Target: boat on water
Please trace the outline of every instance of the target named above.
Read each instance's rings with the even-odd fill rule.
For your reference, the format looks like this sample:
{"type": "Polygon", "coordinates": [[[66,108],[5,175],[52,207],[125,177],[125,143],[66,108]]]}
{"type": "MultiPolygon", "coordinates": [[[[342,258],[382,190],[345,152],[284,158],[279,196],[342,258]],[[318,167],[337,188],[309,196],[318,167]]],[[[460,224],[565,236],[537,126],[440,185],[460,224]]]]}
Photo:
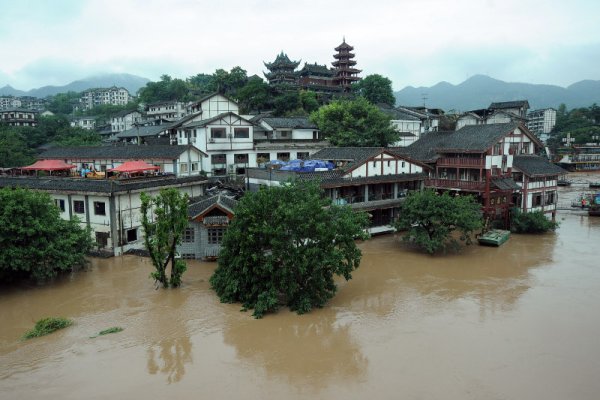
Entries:
{"type": "Polygon", "coordinates": [[[589,171],[600,170],[600,146],[595,144],[587,144],[585,145],[575,145],[568,147],[558,149],[554,162],[560,166],[570,171],[589,171]]]}
{"type": "Polygon", "coordinates": [[[510,231],[497,229],[493,229],[484,233],[479,236],[478,241],[480,245],[493,246],[497,247],[503,244],[509,239],[510,235],[510,231]]]}
{"type": "Polygon", "coordinates": [[[588,215],[591,216],[600,216],[600,191],[592,196],[590,204],[588,208],[588,215]]]}
{"type": "Polygon", "coordinates": [[[557,185],[560,186],[571,186],[572,182],[568,180],[560,179],[557,181],[557,185]]]}

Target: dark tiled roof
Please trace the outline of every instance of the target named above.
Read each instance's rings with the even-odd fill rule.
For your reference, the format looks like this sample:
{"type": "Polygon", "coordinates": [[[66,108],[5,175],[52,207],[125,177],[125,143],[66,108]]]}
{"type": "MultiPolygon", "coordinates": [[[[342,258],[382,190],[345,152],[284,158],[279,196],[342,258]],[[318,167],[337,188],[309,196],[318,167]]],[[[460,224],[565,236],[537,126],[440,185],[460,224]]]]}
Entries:
{"type": "Polygon", "coordinates": [[[238,201],[223,195],[216,195],[201,199],[189,205],[188,211],[188,215],[190,218],[194,218],[202,214],[214,205],[218,205],[233,213],[233,211],[238,201]]]}
{"type": "Polygon", "coordinates": [[[330,147],[328,148],[322,149],[313,154],[310,158],[315,160],[336,161],[349,161],[348,168],[361,164],[366,160],[382,152],[385,149],[381,147],[330,147]]]}
{"type": "Polygon", "coordinates": [[[524,106],[528,107],[529,109],[529,104],[527,100],[520,100],[518,101],[494,102],[487,108],[491,109],[495,109],[512,108],[518,108],[524,106]]]}
{"type": "Polygon", "coordinates": [[[124,146],[62,147],[58,147],[52,148],[41,154],[38,159],[112,159],[116,160],[155,159],[163,159],[172,160],[176,159],[185,151],[189,148],[193,148],[200,152],[201,151],[190,145],[128,145],[124,146]]]}
{"type": "Polygon", "coordinates": [[[335,71],[331,70],[325,65],[321,65],[316,63],[312,64],[305,63],[303,67],[299,72],[300,75],[310,75],[333,76],[335,73],[335,71]]]}
{"type": "Polygon", "coordinates": [[[141,126],[132,128],[121,132],[115,135],[118,138],[131,138],[138,137],[157,136],[162,133],[167,131],[171,128],[171,124],[163,124],[161,125],[141,126]]]}
{"type": "Polygon", "coordinates": [[[310,129],[315,129],[318,127],[305,117],[294,117],[284,118],[268,117],[260,119],[275,129],[283,128],[287,128],[310,129]]]}
{"type": "Polygon", "coordinates": [[[38,114],[39,112],[40,111],[30,109],[22,108],[3,108],[5,109],[0,109],[1,114],[2,113],[15,112],[21,112],[38,114]]]}
{"type": "Polygon", "coordinates": [[[422,162],[430,163],[435,161],[439,156],[436,150],[442,146],[455,131],[435,131],[433,132],[429,132],[421,135],[420,139],[406,147],[400,148],[390,148],[393,152],[400,155],[404,155],[422,162]]]}
{"type": "Polygon", "coordinates": [[[140,113],[139,111],[135,110],[123,110],[125,111],[121,111],[112,115],[112,119],[113,118],[125,117],[127,115],[134,113],[140,113]]]}
{"type": "Polygon", "coordinates": [[[501,190],[521,190],[521,187],[511,178],[492,178],[491,183],[492,185],[501,190]]]}
{"type": "Polygon", "coordinates": [[[174,185],[176,186],[193,182],[203,182],[207,179],[201,176],[181,177],[170,176],[160,176],[122,180],[104,179],[67,178],[59,177],[0,177],[0,187],[18,187],[30,189],[60,192],[84,192],[107,193],[116,193],[142,189],[174,185]]]}
{"type": "Polygon", "coordinates": [[[530,176],[561,175],[567,173],[564,169],[550,162],[544,158],[536,155],[516,155],[513,160],[513,167],[524,173],[525,175],[530,176]]]}
{"type": "Polygon", "coordinates": [[[403,152],[416,159],[425,162],[432,162],[436,160],[440,153],[449,152],[484,152],[506,135],[520,125],[518,123],[512,122],[512,123],[480,125],[468,125],[463,127],[457,131],[443,132],[430,132],[422,135],[420,139],[404,149],[403,152]]]}
{"type": "Polygon", "coordinates": [[[390,107],[386,107],[385,105],[379,105],[379,109],[383,112],[390,116],[392,120],[415,121],[420,121],[421,119],[413,114],[402,110],[390,107]]]}

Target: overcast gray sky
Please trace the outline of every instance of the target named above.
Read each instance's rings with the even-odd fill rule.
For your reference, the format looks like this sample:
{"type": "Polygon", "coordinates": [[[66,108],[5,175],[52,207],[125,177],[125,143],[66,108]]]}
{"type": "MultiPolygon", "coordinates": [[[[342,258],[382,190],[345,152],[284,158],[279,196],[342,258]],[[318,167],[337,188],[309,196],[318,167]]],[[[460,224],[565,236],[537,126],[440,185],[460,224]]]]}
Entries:
{"type": "Polygon", "coordinates": [[[390,77],[395,91],[407,86],[430,86],[441,81],[457,84],[476,74],[485,74],[505,81],[556,84],[564,87],[583,79],[600,79],[600,0],[398,0],[394,1],[362,0],[301,0],[285,1],[261,0],[0,0],[0,87],[9,84],[18,89],[25,90],[45,85],[61,85],[87,76],[108,72],[126,72],[157,80],[163,74],[184,78],[200,73],[211,73],[218,68],[230,69],[238,64],[251,74],[262,74],[264,61],[271,62],[282,49],[294,60],[331,65],[333,50],[343,39],[355,47],[357,67],[363,70],[362,76],[376,73],[390,77]]]}

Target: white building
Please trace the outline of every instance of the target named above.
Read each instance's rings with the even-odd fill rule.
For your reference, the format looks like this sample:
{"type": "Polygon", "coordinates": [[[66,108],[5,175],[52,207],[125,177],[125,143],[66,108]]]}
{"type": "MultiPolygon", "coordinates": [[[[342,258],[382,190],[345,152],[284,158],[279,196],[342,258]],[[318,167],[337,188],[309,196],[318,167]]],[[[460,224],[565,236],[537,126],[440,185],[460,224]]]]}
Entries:
{"type": "Polygon", "coordinates": [[[78,127],[84,129],[91,130],[95,129],[96,125],[96,116],[84,116],[80,117],[77,117],[73,118],[70,122],[70,126],[73,127],[78,127]]]}
{"type": "Polygon", "coordinates": [[[177,101],[165,101],[163,102],[159,102],[148,104],[146,107],[146,118],[149,120],[156,120],[163,119],[167,120],[174,121],[183,117],[187,115],[186,107],[185,103],[177,101]]]}
{"type": "Polygon", "coordinates": [[[80,105],[83,110],[88,110],[100,105],[125,105],[132,101],[132,97],[126,88],[114,86],[110,88],[100,88],[90,89],[82,92],[80,99],[80,105]]]}
{"type": "Polygon", "coordinates": [[[125,131],[134,127],[134,123],[135,124],[141,123],[142,119],[142,114],[137,111],[123,111],[118,113],[111,118],[111,132],[115,133],[125,131]]]}
{"type": "Polygon", "coordinates": [[[0,122],[3,122],[10,126],[36,126],[37,122],[38,112],[33,110],[18,108],[11,108],[7,109],[0,110],[0,122]]]}
{"type": "Polygon", "coordinates": [[[117,167],[127,161],[140,160],[159,167],[162,174],[173,174],[179,177],[202,175],[202,164],[207,155],[194,146],[158,145],[122,145],[117,146],[59,147],[52,148],[41,154],[38,159],[58,159],[77,166],[77,171],[85,168],[103,172],[109,169],[117,167]]]}
{"type": "Polygon", "coordinates": [[[61,218],[68,219],[76,217],[80,220],[82,227],[90,227],[98,248],[113,255],[119,255],[130,250],[144,250],[144,234],[141,224],[141,203],[140,194],[144,192],[152,196],[157,195],[161,189],[173,188],[192,197],[203,196],[206,180],[199,176],[178,178],[174,176],[163,176],[162,177],[127,179],[93,179],[54,177],[0,177],[0,187],[19,187],[46,192],[50,195],[59,209],[61,218]]]}
{"type": "Polygon", "coordinates": [[[527,115],[528,120],[527,125],[528,129],[539,137],[543,140],[552,130],[556,124],[556,119],[557,111],[552,108],[548,108],[544,109],[540,109],[531,111],[527,115]]]}

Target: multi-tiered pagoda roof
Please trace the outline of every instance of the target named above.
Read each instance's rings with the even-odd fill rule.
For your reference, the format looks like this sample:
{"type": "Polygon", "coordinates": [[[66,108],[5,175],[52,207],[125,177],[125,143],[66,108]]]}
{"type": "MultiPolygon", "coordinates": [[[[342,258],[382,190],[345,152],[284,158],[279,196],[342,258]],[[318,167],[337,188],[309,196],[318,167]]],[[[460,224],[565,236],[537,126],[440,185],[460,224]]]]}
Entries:
{"type": "Polygon", "coordinates": [[[270,71],[268,72],[263,72],[270,84],[276,84],[285,83],[292,84],[296,83],[298,76],[297,72],[295,70],[301,62],[299,61],[293,61],[282,51],[273,62],[269,63],[264,62],[265,67],[270,71]]]}
{"type": "Polygon", "coordinates": [[[343,91],[349,92],[352,84],[352,83],[360,80],[361,78],[356,76],[362,71],[353,67],[357,63],[353,59],[356,55],[351,51],[355,49],[350,45],[346,43],[344,38],[343,42],[334,49],[338,52],[334,56],[335,61],[332,62],[336,72],[334,80],[335,84],[341,87],[343,91]]]}

